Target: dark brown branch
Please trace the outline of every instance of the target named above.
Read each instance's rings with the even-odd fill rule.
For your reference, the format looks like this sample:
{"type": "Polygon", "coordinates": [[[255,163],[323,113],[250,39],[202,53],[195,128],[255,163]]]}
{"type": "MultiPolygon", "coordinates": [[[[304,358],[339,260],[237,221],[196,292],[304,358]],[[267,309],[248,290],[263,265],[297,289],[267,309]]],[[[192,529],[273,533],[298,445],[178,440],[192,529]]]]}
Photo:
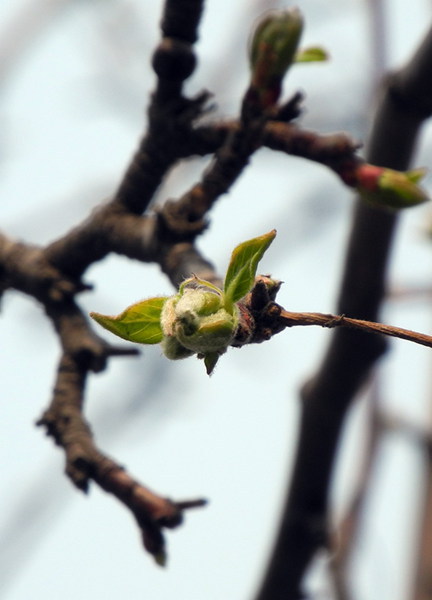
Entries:
{"type": "Polygon", "coordinates": [[[209,94],[203,93],[193,100],[175,96],[170,102],[161,103],[158,96],[154,94],[148,111],[149,119],[148,133],[143,139],[114,196],[114,201],[134,214],[141,214],[148,208],[157,189],[172,166],[181,158],[195,153],[191,146],[194,122],[201,116],[209,94]]]}
{"type": "Polygon", "coordinates": [[[45,311],[52,322],[59,337],[64,353],[71,357],[81,369],[95,372],[99,372],[105,369],[109,356],[131,356],[140,354],[136,347],[122,347],[112,346],[95,333],[87,318],[73,299],[68,299],[61,302],[45,303],[45,311]]]}
{"type": "Polygon", "coordinates": [[[48,261],[62,271],[76,277],[81,276],[90,265],[100,260],[113,251],[146,262],[155,261],[157,242],[155,235],[155,221],[152,217],[133,215],[118,205],[111,202],[96,209],[88,219],[57,240],[46,247],[45,254],[48,261]]]}
{"type": "Polygon", "coordinates": [[[105,455],[95,446],[90,428],[83,416],[83,405],[87,368],[65,352],[60,362],[52,402],[37,424],[45,427],[48,435],[54,438],[55,442],[65,450],[66,462],[66,472],[74,484],[83,491],[87,491],[91,480],[120,501],[132,512],[142,532],[144,546],[161,565],[165,562],[165,547],[162,529],[175,527],[182,522],[182,510],[203,506],[206,502],[201,499],[183,501],[177,503],[156,494],[138,482],[120,465],[105,455]]]}
{"type": "Polygon", "coordinates": [[[225,144],[218,152],[199,183],[195,184],[187,193],[177,200],[167,202],[159,214],[160,224],[162,235],[169,238],[186,240],[194,238],[206,228],[205,216],[219,197],[227,192],[246,167],[252,154],[258,147],[262,131],[262,126],[259,122],[246,127],[242,127],[234,131],[225,144]]]}
{"type": "Polygon", "coordinates": [[[174,243],[160,239],[155,215],[138,216],[126,213],[111,203],[99,208],[88,220],[58,240],[49,245],[44,252],[46,259],[74,277],[81,275],[87,267],[110,252],[114,252],[142,262],[157,262],[168,276],[175,287],[192,273],[201,273],[200,277],[212,280],[215,276],[211,263],[204,259],[198,250],[189,243],[174,243]]]}
{"type": "Polygon", "coordinates": [[[160,248],[159,263],[163,272],[167,275],[174,287],[177,289],[181,282],[188,278],[193,274],[200,278],[220,286],[221,282],[220,278],[216,273],[212,264],[202,256],[196,247],[191,242],[181,242],[174,244],[162,244],[160,248]]]}
{"type": "MultiPolygon", "coordinates": [[[[353,186],[353,174],[355,167],[364,162],[357,154],[360,144],[344,133],[329,134],[325,135],[317,132],[302,129],[297,124],[273,120],[269,120],[265,125],[261,142],[262,146],[280,152],[322,164],[333,170],[346,185],[353,186]]],[[[215,152],[226,142],[227,137],[239,128],[239,121],[224,121],[210,125],[199,125],[195,130],[190,143],[191,154],[203,155],[215,152]]]]}
{"type": "MultiPolygon", "coordinates": [[[[381,336],[370,336],[340,328],[333,335],[329,348],[316,375],[304,388],[302,394],[302,411],[298,446],[291,483],[277,540],[262,587],[257,596],[257,600],[282,600],[301,597],[302,576],[317,548],[327,544],[327,512],[328,492],[334,459],[345,414],[355,395],[386,347],[381,336]]],[[[428,35],[410,64],[387,80],[378,109],[367,157],[370,162],[397,169],[407,169],[422,121],[432,113],[432,34],[428,35]]],[[[374,209],[358,201],[356,208],[341,287],[337,313],[375,321],[384,295],[388,259],[397,222],[397,215],[374,209]]]]}
{"type": "Polygon", "coordinates": [[[266,126],[263,138],[263,144],[271,149],[284,152],[290,155],[304,158],[324,165],[333,170],[342,180],[346,184],[351,186],[355,183],[354,168],[364,161],[356,153],[361,145],[344,133],[329,134],[325,135],[302,129],[294,124],[270,121],[266,126]]]}
{"type": "Polygon", "coordinates": [[[205,216],[220,196],[228,192],[248,164],[253,153],[260,147],[266,122],[270,119],[270,114],[265,112],[257,113],[247,91],[243,100],[240,119],[238,125],[233,128],[227,136],[224,143],[216,152],[214,158],[198,183],[177,200],[167,202],[159,212],[160,235],[167,239],[192,240],[206,228],[205,216]]]}
{"type": "Polygon", "coordinates": [[[3,289],[14,288],[32,296],[42,302],[51,302],[60,301],[88,288],[78,280],[67,276],[48,261],[42,249],[36,246],[15,241],[0,232],[0,260],[3,289]]]}
{"type": "Polygon", "coordinates": [[[182,82],[194,72],[195,60],[191,44],[197,37],[196,32],[204,2],[195,0],[184,0],[180,3],[169,0],[165,5],[162,27],[164,36],[153,57],[153,66],[158,77],[156,89],[149,107],[149,122],[148,129],[111,202],[95,211],[87,221],[49,246],[46,251],[48,261],[64,272],[80,276],[90,264],[99,260],[113,250],[141,260],[155,260],[154,253],[149,257],[148,252],[153,250],[157,241],[152,236],[153,221],[133,221],[133,217],[142,214],[148,207],[164,177],[177,160],[191,154],[191,141],[194,137],[193,131],[194,123],[201,115],[209,94],[203,93],[189,100],[182,95],[182,82]],[[136,241],[139,233],[143,237],[142,243],[131,248],[132,237],[136,241]]]}
{"type": "Polygon", "coordinates": [[[425,485],[424,502],[420,522],[419,541],[417,553],[415,580],[412,593],[411,600],[428,600],[431,595],[432,552],[432,464],[431,455],[429,451],[425,485]]]}
{"type": "Polygon", "coordinates": [[[194,72],[196,60],[192,44],[197,40],[197,31],[203,8],[203,0],[166,0],[161,26],[163,37],[153,56],[152,64],[158,78],[156,88],[148,111],[149,123],[148,133],[143,140],[115,195],[115,201],[135,214],[140,214],[147,208],[165,174],[178,158],[184,156],[184,141],[190,137],[193,123],[201,115],[209,94],[204,93],[193,99],[185,99],[182,94],[183,82],[194,72]]]}
{"type": "Polygon", "coordinates": [[[204,0],[183,0],[179,2],[178,0],[168,0],[165,4],[161,27],[165,37],[172,38],[177,38],[187,43],[192,44],[196,42],[198,38],[198,28],[204,7],[204,0]]]}

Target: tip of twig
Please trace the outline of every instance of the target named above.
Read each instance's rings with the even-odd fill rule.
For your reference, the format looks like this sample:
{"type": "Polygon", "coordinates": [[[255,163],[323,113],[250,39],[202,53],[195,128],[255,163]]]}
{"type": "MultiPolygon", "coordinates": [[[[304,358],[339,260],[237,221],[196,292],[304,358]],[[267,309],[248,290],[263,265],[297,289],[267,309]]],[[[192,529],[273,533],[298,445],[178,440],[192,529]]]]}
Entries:
{"type": "Polygon", "coordinates": [[[202,498],[201,499],[189,500],[177,502],[175,503],[176,507],[180,510],[185,510],[203,507],[207,505],[209,500],[202,498]]]}
{"type": "Polygon", "coordinates": [[[140,349],[139,348],[131,347],[113,346],[109,346],[107,353],[108,356],[129,356],[140,355],[141,353],[140,349]]]}
{"type": "Polygon", "coordinates": [[[161,567],[166,567],[167,561],[167,556],[166,552],[163,550],[155,554],[153,554],[153,558],[154,558],[156,564],[161,567]]]}

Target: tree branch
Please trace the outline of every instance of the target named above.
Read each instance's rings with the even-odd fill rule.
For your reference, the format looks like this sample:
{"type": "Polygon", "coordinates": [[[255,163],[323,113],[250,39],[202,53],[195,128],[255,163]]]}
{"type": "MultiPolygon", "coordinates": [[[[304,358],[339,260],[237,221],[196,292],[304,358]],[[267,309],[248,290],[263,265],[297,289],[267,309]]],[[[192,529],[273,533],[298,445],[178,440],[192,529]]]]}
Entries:
{"type": "Polygon", "coordinates": [[[132,478],[124,468],[102,453],[94,444],[91,429],[82,414],[87,368],[80,364],[70,354],[64,353],[59,365],[52,403],[36,424],[45,427],[48,435],[54,438],[55,442],[64,449],[66,458],[66,472],[75,485],[86,493],[91,479],[107,492],[113,495],[132,512],[142,532],[144,546],[155,558],[158,563],[164,565],[166,557],[164,537],[162,531],[163,527],[174,528],[182,522],[182,510],[203,506],[206,502],[202,499],[179,502],[175,502],[159,496],[132,478]]]}

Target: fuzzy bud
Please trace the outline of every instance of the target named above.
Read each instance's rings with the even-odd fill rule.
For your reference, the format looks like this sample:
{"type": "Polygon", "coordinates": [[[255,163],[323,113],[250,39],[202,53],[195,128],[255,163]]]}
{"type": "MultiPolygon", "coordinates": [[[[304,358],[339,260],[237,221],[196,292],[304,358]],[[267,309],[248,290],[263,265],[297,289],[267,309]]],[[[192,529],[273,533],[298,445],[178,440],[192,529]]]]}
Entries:
{"type": "Polygon", "coordinates": [[[182,352],[178,346],[187,351],[204,355],[210,352],[224,353],[233,338],[238,321],[237,308],[232,315],[222,306],[222,296],[209,288],[205,290],[201,288],[195,289],[186,287],[181,290],[180,294],[166,301],[161,314],[161,325],[165,340],[162,345],[165,353],[169,358],[183,358],[182,352]],[[167,349],[170,355],[166,354],[167,349]]]}

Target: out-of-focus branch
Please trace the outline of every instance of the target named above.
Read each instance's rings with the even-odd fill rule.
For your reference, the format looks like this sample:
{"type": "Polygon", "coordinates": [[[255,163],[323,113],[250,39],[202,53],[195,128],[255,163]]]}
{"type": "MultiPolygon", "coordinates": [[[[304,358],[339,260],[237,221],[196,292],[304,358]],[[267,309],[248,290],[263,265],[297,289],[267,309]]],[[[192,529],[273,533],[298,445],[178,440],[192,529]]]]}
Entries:
{"type": "Polygon", "coordinates": [[[141,213],[146,209],[163,177],[176,160],[184,155],[184,140],[189,138],[193,122],[202,112],[204,105],[208,98],[208,93],[203,93],[194,99],[188,99],[182,96],[183,83],[194,71],[196,62],[193,45],[198,36],[197,31],[204,4],[204,0],[184,0],[180,2],[173,0],[166,0],[161,25],[163,37],[153,56],[152,64],[158,78],[156,88],[148,111],[149,121],[149,128],[115,196],[115,201],[135,214],[141,213]]]}
{"type": "Polygon", "coordinates": [[[112,200],[95,211],[88,220],[49,246],[46,251],[47,259],[58,268],[77,277],[81,276],[87,267],[113,250],[141,260],[155,260],[158,240],[155,236],[154,219],[138,218],[148,207],[164,177],[177,160],[190,155],[194,124],[201,115],[208,97],[205,92],[192,99],[185,98],[182,94],[183,83],[193,72],[196,62],[192,44],[197,38],[197,29],[203,6],[203,0],[191,0],[179,2],[166,0],[162,22],[163,37],[153,56],[153,67],[157,75],[157,81],[148,112],[149,119],[148,129],[112,200]]]}
{"type": "Polygon", "coordinates": [[[227,139],[225,143],[217,153],[213,161],[205,172],[200,182],[196,184],[184,195],[176,201],[167,202],[159,213],[160,227],[164,236],[183,239],[194,238],[206,228],[204,217],[219,197],[227,192],[245,168],[255,150],[259,147],[264,125],[264,120],[258,120],[252,123],[242,123],[227,139]]]}
{"type": "Polygon", "coordinates": [[[429,417],[427,420],[428,431],[423,432],[423,436],[417,434],[417,438],[423,447],[425,456],[425,469],[423,487],[423,504],[418,522],[418,542],[415,561],[416,569],[413,579],[412,591],[410,596],[412,600],[430,600],[432,592],[432,446],[431,423],[431,400],[429,397],[429,417]]]}
{"type": "MultiPolygon", "coordinates": [[[[269,120],[265,124],[261,142],[263,147],[267,147],[274,150],[322,164],[333,170],[342,180],[345,184],[350,185],[350,175],[356,166],[364,162],[356,153],[361,145],[345,133],[322,134],[301,128],[297,124],[274,120],[269,120]]],[[[228,137],[238,130],[240,123],[236,120],[230,120],[210,125],[202,124],[198,125],[194,131],[194,135],[190,143],[190,154],[204,155],[215,152],[225,143],[228,137]]]]}
{"type": "MultiPolygon", "coordinates": [[[[211,127],[201,127],[194,131],[182,133],[184,141],[182,151],[185,156],[215,152],[222,145],[220,152],[209,170],[204,174],[202,182],[196,185],[182,198],[166,205],[158,219],[153,214],[137,215],[115,197],[111,202],[97,208],[88,219],[44,249],[44,259],[50,267],[54,267],[77,282],[89,265],[103,258],[112,251],[145,262],[155,262],[165,263],[164,257],[179,240],[186,243],[203,230],[203,217],[218,197],[227,191],[246,165],[250,155],[256,149],[259,133],[239,128],[239,123],[233,121],[211,127]],[[161,220],[169,224],[170,234],[161,235],[161,220]]],[[[355,153],[359,145],[344,134],[324,135],[302,130],[293,124],[272,121],[265,123],[261,141],[270,148],[321,163],[333,170],[349,186],[356,167],[363,162],[355,153]]],[[[150,182],[138,181],[131,174],[137,167],[143,177],[148,170],[152,177],[159,169],[147,163],[139,151],[119,190],[120,196],[127,188],[132,195],[132,187],[141,200],[149,193],[153,194],[155,190],[150,182]]],[[[184,270],[183,277],[188,277],[191,271],[184,270]]],[[[175,276],[171,280],[177,283],[182,280],[175,276]]]]}
{"type": "MultiPolygon", "coordinates": [[[[161,236],[170,239],[192,240],[206,228],[205,216],[222,194],[226,194],[247,166],[253,154],[263,143],[266,126],[275,115],[275,107],[271,106],[266,109],[257,108],[255,99],[249,87],[243,98],[241,113],[238,122],[227,124],[226,135],[220,138],[213,135],[213,140],[217,139],[222,143],[220,147],[216,149],[214,158],[204,173],[200,181],[177,200],[167,202],[159,212],[159,224],[161,236]]],[[[286,119],[293,118],[298,115],[301,96],[297,95],[287,104],[290,108],[286,115],[286,119]]],[[[216,133],[220,135],[223,128],[214,128],[216,133]]],[[[197,132],[203,134],[204,128],[197,132]]]]}
{"type": "MultiPolygon", "coordinates": [[[[316,375],[305,385],[302,394],[300,433],[292,480],[285,507],[277,540],[262,587],[257,596],[257,600],[281,600],[300,598],[303,575],[317,548],[327,544],[327,510],[328,492],[335,454],[345,414],[359,388],[386,347],[382,338],[342,329],[334,332],[330,345],[316,375]]],[[[398,169],[407,169],[421,123],[432,113],[432,36],[430,32],[414,57],[406,67],[388,78],[384,86],[374,125],[368,152],[368,160],[376,164],[398,169]]],[[[341,287],[337,312],[360,319],[377,320],[379,308],[384,295],[388,258],[397,222],[396,214],[376,209],[357,201],[341,287]]]]}
{"type": "Polygon", "coordinates": [[[378,446],[383,432],[382,421],[379,417],[378,410],[377,378],[376,377],[371,391],[367,399],[368,404],[367,427],[366,439],[364,443],[364,453],[360,470],[352,498],[347,509],[340,522],[336,525],[335,530],[331,537],[331,542],[332,557],[330,566],[335,592],[336,600],[350,600],[354,597],[350,583],[350,564],[358,537],[359,530],[364,512],[366,498],[377,454],[378,446]]]}
{"type": "Polygon", "coordinates": [[[37,424],[46,428],[47,434],[53,437],[56,443],[65,450],[66,460],[66,472],[76,486],[86,492],[91,479],[107,492],[112,494],[132,512],[142,532],[144,546],[155,558],[158,563],[165,564],[165,547],[162,527],[174,528],[182,522],[182,510],[205,505],[205,501],[201,499],[186,501],[177,503],[159,496],[132,478],[124,468],[105,455],[95,446],[90,427],[82,415],[84,392],[88,366],[78,363],[71,355],[64,353],[60,362],[52,402],[37,424]]]}
{"type": "Polygon", "coordinates": [[[424,503],[420,520],[420,525],[419,529],[420,533],[420,539],[417,554],[417,558],[416,562],[417,568],[412,594],[412,600],[428,600],[431,598],[432,582],[432,455],[430,447],[427,456],[427,463],[426,480],[424,483],[424,503]]]}

